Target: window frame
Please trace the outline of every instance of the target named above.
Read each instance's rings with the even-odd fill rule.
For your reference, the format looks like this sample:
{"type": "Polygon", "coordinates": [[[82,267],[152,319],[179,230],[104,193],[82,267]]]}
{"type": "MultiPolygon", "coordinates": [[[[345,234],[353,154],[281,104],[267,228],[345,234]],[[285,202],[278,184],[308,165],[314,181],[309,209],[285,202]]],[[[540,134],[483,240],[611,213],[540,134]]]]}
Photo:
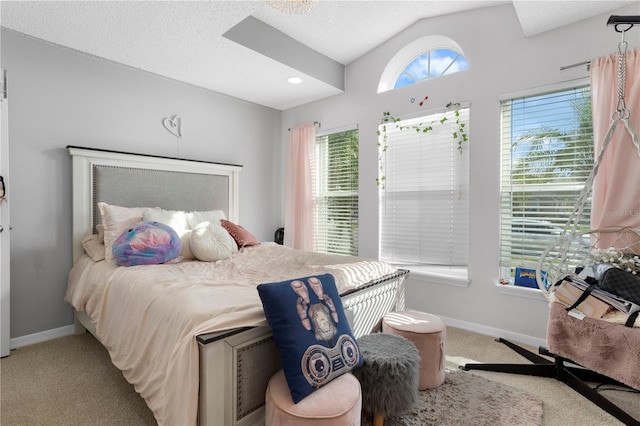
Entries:
{"type": "MultiPolygon", "coordinates": [[[[434,283],[464,287],[468,286],[470,282],[468,277],[469,253],[469,196],[468,191],[470,186],[469,175],[470,166],[469,161],[469,145],[465,144],[463,148],[463,154],[459,153],[458,146],[452,136],[452,131],[455,127],[455,112],[440,109],[421,112],[419,115],[401,117],[401,121],[396,124],[405,124],[409,120],[417,120],[426,124],[432,120],[436,120],[432,126],[436,131],[438,126],[442,126],[437,117],[446,113],[448,117],[447,128],[440,131],[448,132],[446,136],[436,136],[430,132],[423,134],[416,134],[409,130],[400,130],[414,135],[409,137],[421,139],[432,137],[438,137],[443,145],[449,143],[447,153],[454,159],[464,154],[465,168],[464,174],[466,179],[466,210],[463,214],[466,225],[466,243],[463,249],[466,251],[464,265],[447,265],[432,263],[400,263],[398,258],[393,259],[383,254],[385,243],[388,247],[391,242],[384,240],[384,225],[385,192],[390,190],[390,176],[386,176],[387,170],[380,171],[386,178],[386,185],[380,187],[379,198],[379,257],[399,267],[405,267],[411,270],[413,277],[419,280],[434,283]]],[[[470,117],[470,104],[467,102],[460,105],[458,109],[467,111],[463,119],[468,133],[470,117]]],[[[387,123],[387,154],[393,149],[394,139],[388,127],[396,125],[387,123]]],[[[437,188],[430,193],[441,192],[443,188],[437,188]]],[[[429,143],[429,140],[422,140],[421,143],[429,143]]],[[[387,160],[384,156],[381,161],[386,162],[387,160]]]]}
{"type": "Polygon", "coordinates": [[[465,56],[461,53],[449,48],[439,48],[435,49],[430,49],[425,51],[421,54],[414,57],[399,74],[394,84],[393,90],[395,90],[422,82],[435,79],[441,77],[463,71],[468,69],[468,63],[465,56]],[[449,60],[446,66],[443,70],[437,69],[436,65],[440,55],[446,55],[450,52],[456,55],[453,59],[449,60]],[[415,63],[420,63],[425,61],[428,65],[426,70],[418,66],[418,70],[421,74],[415,75],[410,71],[410,67],[415,63]],[[457,64],[463,64],[464,68],[451,71],[449,70],[457,64]]]}
{"type": "MultiPolygon", "coordinates": [[[[535,269],[537,261],[513,260],[513,252],[511,252],[511,262],[507,262],[504,255],[505,251],[503,239],[503,234],[509,224],[505,225],[504,203],[506,190],[504,190],[505,182],[505,153],[506,145],[504,131],[505,127],[502,102],[540,97],[565,91],[578,90],[582,88],[588,88],[591,97],[591,90],[589,78],[582,78],[552,85],[515,92],[499,96],[501,129],[500,142],[500,214],[499,249],[500,283],[495,284],[505,292],[511,294],[523,294],[534,292],[534,299],[541,293],[539,289],[523,287],[513,285],[513,274],[516,267],[521,267],[535,269]]],[[[585,181],[581,183],[556,181],[553,186],[545,188],[545,184],[531,184],[515,185],[511,182],[509,194],[519,193],[534,192],[541,195],[555,193],[559,191],[574,192],[577,196],[583,188],[591,169],[585,173],[585,181]],[[520,192],[513,190],[518,188],[520,192]]],[[[566,217],[550,224],[556,228],[563,230],[569,215],[568,213],[566,217]]],[[[588,225],[588,211],[585,211],[585,225],[588,225]]],[[[522,217],[510,215],[511,222],[522,217]]],[[[591,142],[593,145],[593,134],[591,134],[591,142]]],[[[535,220],[528,217],[524,220],[535,220]]],[[[544,250],[544,248],[540,250],[540,256],[544,250]]],[[[513,139],[510,133],[508,139],[513,139]]],[[[570,208],[574,205],[571,202],[570,208]]]]}
{"type": "MultiPolygon", "coordinates": [[[[443,49],[453,51],[463,56],[470,68],[470,64],[463,50],[458,43],[448,37],[440,35],[429,35],[417,39],[400,49],[388,62],[380,78],[377,93],[380,93],[398,89],[394,89],[396,82],[401,74],[411,62],[421,55],[431,51],[443,49]]],[[[402,87],[409,87],[414,85],[412,85],[402,87]]]]}
{"type": "MultiPolygon", "coordinates": [[[[357,175],[355,179],[356,189],[342,190],[335,191],[328,189],[329,171],[324,162],[328,160],[330,136],[355,132],[357,139],[358,154],[355,166],[356,173],[359,173],[359,152],[360,136],[358,126],[345,127],[317,133],[314,142],[314,153],[315,161],[313,173],[314,221],[314,234],[315,250],[322,253],[350,255],[357,256],[359,251],[359,184],[357,175]],[[352,249],[348,252],[329,250],[329,240],[337,240],[329,235],[330,231],[327,225],[331,220],[332,215],[328,207],[330,199],[343,198],[355,197],[355,202],[351,201],[351,209],[355,208],[355,218],[350,221],[356,226],[351,231],[351,237],[349,241],[337,239],[343,244],[348,244],[352,249]],[[326,153],[320,152],[326,148],[326,153]]],[[[353,177],[349,180],[354,181],[353,177]]]]}

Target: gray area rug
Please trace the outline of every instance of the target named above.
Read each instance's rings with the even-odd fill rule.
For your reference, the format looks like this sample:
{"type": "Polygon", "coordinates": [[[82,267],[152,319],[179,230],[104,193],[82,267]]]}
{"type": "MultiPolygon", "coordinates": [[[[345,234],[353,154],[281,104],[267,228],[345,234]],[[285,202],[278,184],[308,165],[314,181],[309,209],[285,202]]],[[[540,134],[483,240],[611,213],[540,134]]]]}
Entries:
{"type": "MultiPolygon", "coordinates": [[[[489,425],[496,426],[535,426],[542,425],[543,408],[541,399],[519,389],[507,386],[464,371],[447,371],[444,384],[435,389],[420,391],[417,405],[412,412],[400,417],[392,417],[385,419],[385,426],[428,426],[432,425],[445,426],[489,425]]],[[[368,426],[372,424],[372,418],[363,415],[362,424],[368,426]]]]}

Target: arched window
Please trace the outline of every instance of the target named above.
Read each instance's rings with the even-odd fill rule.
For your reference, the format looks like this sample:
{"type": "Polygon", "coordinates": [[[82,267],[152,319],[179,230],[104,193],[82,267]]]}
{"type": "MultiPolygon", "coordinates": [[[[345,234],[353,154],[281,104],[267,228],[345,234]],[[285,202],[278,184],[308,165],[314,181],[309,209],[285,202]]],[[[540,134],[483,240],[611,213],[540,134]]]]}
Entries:
{"type": "Polygon", "coordinates": [[[453,40],[443,36],[426,36],[414,41],[397,52],[387,65],[381,77],[378,89],[378,93],[406,86],[445,75],[468,69],[469,65],[459,45],[453,40]]]}

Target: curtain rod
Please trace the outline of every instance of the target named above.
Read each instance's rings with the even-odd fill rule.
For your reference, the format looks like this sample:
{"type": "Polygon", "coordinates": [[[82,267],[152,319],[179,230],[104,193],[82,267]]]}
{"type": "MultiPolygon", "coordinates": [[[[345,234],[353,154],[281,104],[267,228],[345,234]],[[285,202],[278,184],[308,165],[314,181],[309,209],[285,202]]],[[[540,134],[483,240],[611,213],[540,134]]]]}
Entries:
{"type": "MultiPolygon", "coordinates": [[[[607,25],[613,25],[626,24],[631,26],[624,30],[625,31],[632,27],[636,24],[640,24],[640,15],[634,16],[627,16],[611,15],[608,21],[607,20],[607,25]]],[[[621,32],[616,26],[616,31],[621,32]]]]}
{"type": "MultiPolygon", "coordinates": [[[[614,25],[615,31],[624,33],[630,29],[636,24],[640,24],[640,16],[629,16],[611,15],[607,22],[607,26],[614,25]],[[628,27],[624,29],[619,29],[617,25],[628,25],[628,27]]],[[[591,61],[584,61],[579,63],[574,64],[560,67],[560,71],[563,71],[567,69],[576,67],[578,66],[587,65],[587,72],[590,68],[591,61]]]]}
{"type": "Polygon", "coordinates": [[[570,65],[560,67],[560,71],[563,71],[567,69],[576,67],[584,65],[587,65],[587,71],[591,70],[590,69],[590,67],[591,61],[582,61],[584,62],[577,63],[570,65]]]}
{"type": "MultiPolygon", "coordinates": [[[[314,121],[313,124],[319,126],[317,127],[321,128],[321,123],[318,121],[314,121]]],[[[288,128],[288,131],[292,130],[290,129],[292,128],[288,128]]]]}

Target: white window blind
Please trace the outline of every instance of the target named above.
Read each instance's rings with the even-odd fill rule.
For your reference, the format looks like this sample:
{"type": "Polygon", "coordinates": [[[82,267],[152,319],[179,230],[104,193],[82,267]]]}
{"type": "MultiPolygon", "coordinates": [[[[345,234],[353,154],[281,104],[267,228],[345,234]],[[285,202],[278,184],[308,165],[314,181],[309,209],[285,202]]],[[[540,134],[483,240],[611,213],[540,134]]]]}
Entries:
{"type": "Polygon", "coordinates": [[[315,232],[316,250],[320,252],[353,255],[358,255],[358,129],[316,137],[316,155],[317,161],[315,185],[315,232]]]}
{"type": "MultiPolygon", "coordinates": [[[[385,184],[380,193],[380,258],[397,265],[415,266],[426,265],[464,266],[468,265],[468,204],[469,200],[468,155],[468,145],[464,143],[461,153],[453,134],[460,129],[456,123],[455,112],[451,111],[398,122],[402,129],[392,124],[386,124],[387,148],[383,156],[383,169],[385,184]],[[430,124],[433,129],[427,132],[418,132],[410,127],[415,126],[423,127],[430,124]],[[444,115],[448,120],[440,123],[444,115]]],[[[459,109],[459,120],[466,125],[464,132],[468,132],[469,108],[459,109]]]]}
{"type": "MultiPolygon", "coordinates": [[[[514,267],[519,266],[534,268],[540,256],[548,246],[554,242],[563,230],[593,165],[593,139],[590,90],[588,86],[538,95],[506,100],[501,103],[502,133],[501,166],[501,265],[503,269],[503,278],[508,279],[514,267]]],[[[586,231],[589,227],[590,207],[589,202],[585,208],[581,225],[586,231]]]]}

